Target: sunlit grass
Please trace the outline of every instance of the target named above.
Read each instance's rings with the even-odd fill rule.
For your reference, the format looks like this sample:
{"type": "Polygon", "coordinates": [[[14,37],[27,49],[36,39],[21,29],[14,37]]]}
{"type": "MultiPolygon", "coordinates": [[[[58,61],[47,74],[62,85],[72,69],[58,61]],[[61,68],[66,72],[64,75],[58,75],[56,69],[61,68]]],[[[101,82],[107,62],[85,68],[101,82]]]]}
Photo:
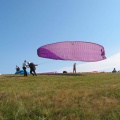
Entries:
{"type": "Polygon", "coordinates": [[[120,120],[120,73],[112,74],[114,73],[99,73],[97,74],[68,74],[70,75],[65,74],[61,75],[42,75],[34,76],[34,77],[30,75],[27,77],[23,77],[23,75],[4,75],[0,76],[0,120],[120,120]]]}

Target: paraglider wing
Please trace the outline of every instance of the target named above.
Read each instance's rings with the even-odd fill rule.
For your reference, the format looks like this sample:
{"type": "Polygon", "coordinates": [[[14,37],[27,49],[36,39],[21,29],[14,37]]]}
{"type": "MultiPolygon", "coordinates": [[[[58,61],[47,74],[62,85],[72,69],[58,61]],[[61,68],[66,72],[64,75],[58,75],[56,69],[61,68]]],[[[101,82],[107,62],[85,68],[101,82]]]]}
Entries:
{"type": "Polygon", "coordinates": [[[65,42],[60,42],[49,44],[42,46],[41,47],[37,49],[37,55],[40,57],[53,59],[60,60],[67,60],[82,61],[91,62],[98,61],[106,59],[105,54],[105,52],[104,47],[98,44],[89,42],[77,41],[67,41],[65,42]]]}

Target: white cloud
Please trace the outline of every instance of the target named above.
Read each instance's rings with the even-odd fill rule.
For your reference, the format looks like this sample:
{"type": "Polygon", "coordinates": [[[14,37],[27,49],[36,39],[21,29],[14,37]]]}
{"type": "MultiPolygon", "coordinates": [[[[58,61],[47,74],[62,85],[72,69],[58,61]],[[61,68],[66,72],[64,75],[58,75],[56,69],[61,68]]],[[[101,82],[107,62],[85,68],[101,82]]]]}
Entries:
{"type": "MultiPolygon", "coordinates": [[[[110,70],[110,72],[114,69],[112,68],[116,68],[117,71],[120,70],[120,53],[117,54],[112,56],[104,60],[96,62],[91,62],[80,64],[77,65],[77,72],[88,72],[97,71],[101,72],[104,71],[109,72],[110,70]]],[[[56,70],[60,73],[62,73],[64,70],[68,72],[72,72],[73,70],[73,68],[71,67],[66,67],[62,68],[58,70],[56,70]]]]}

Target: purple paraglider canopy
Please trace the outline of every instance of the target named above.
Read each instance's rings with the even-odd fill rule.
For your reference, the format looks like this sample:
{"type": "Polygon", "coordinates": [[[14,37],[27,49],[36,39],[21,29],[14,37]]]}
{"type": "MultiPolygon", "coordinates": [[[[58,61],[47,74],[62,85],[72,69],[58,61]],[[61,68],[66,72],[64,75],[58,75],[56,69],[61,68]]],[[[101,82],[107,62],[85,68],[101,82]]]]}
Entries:
{"type": "Polygon", "coordinates": [[[106,59],[104,47],[98,44],[89,42],[77,41],[67,41],[65,42],[60,42],[49,44],[42,46],[41,47],[37,49],[37,55],[40,57],[52,59],[59,60],[69,60],[80,61],[91,62],[98,61],[106,59]]]}

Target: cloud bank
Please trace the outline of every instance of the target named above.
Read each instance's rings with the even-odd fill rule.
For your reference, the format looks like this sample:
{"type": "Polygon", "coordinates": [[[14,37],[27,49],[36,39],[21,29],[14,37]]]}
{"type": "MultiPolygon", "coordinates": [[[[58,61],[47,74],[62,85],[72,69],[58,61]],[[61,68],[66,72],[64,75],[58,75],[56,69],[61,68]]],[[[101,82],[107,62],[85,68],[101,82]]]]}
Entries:
{"type": "MultiPolygon", "coordinates": [[[[91,72],[93,71],[104,72],[102,71],[106,72],[110,72],[114,69],[112,68],[116,68],[117,72],[118,71],[120,70],[120,53],[119,53],[117,54],[116,54],[104,60],[96,62],[91,62],[80,64],[79,64],[75,67],[77,67],[77,72],[91,72]]],[[[73,66],[71,67],[72,66],[68,67],[65,67],[58,70],[57,71],[58,73],[62,73],[63,71],[72,72],[73,70],[73,66]]]]}

